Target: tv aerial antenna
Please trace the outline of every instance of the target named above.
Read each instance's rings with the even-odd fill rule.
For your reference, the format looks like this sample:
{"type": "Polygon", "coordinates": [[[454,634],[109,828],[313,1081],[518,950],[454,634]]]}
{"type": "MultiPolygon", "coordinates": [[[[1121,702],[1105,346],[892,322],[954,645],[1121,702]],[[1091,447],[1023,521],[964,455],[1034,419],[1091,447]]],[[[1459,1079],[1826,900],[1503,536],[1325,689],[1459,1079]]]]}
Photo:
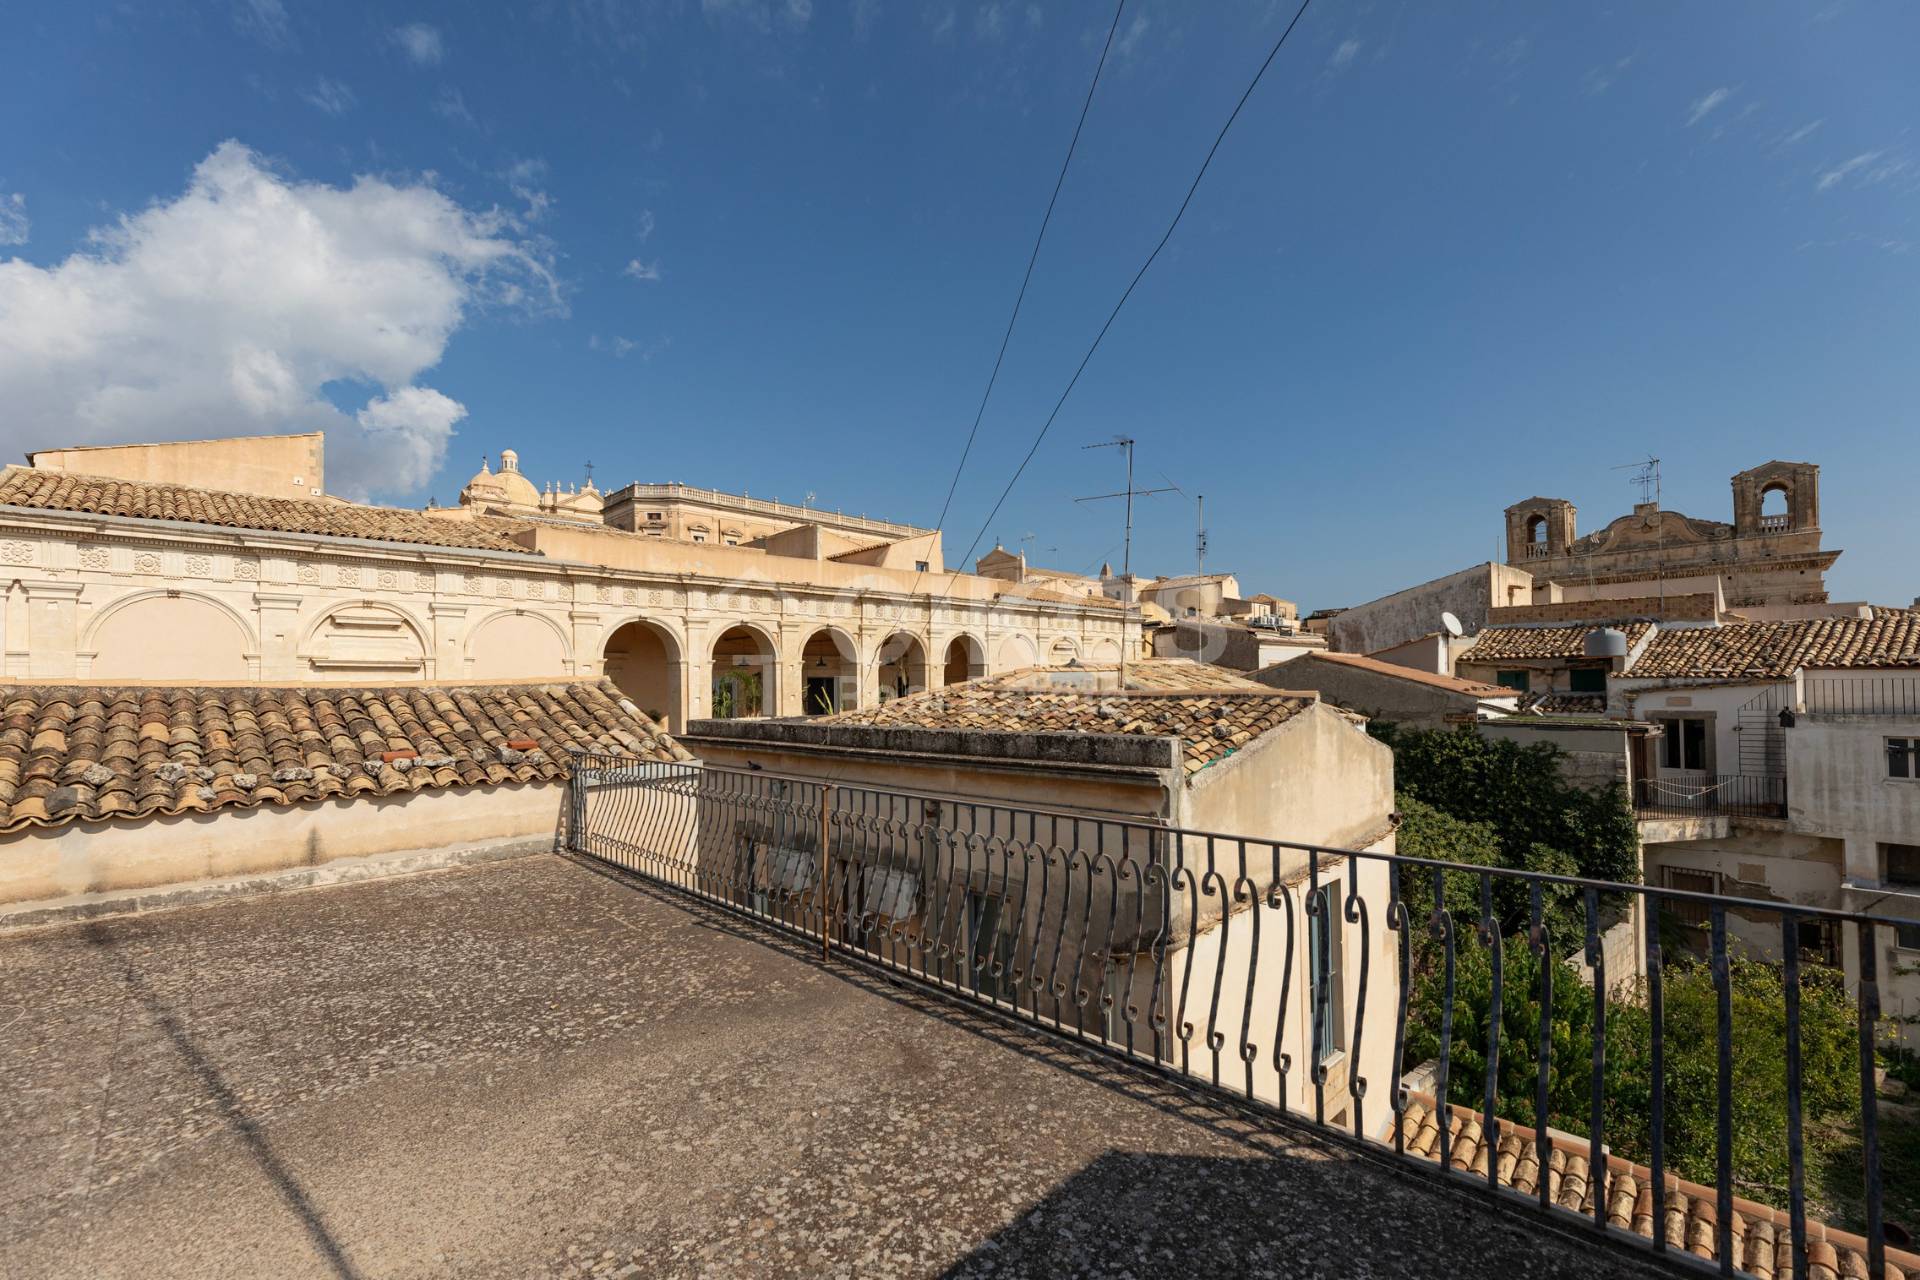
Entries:
{"type": "Polygon", "coordinates": [[[1657,506],[1660,500],[1661,480],[1659,458],[1649,455],[1644,461],[1616,466],[1613,470],[1628,470],[1634,473],[1629,479],[1629,483],[1638,487],[1640,491],[1640,504],[1645,505],[1651,502],[1657,506]]]}
{"type": "MultiPolygon", "coordinates": [[[[1085,445],[1082,449],[1120,448],[1125,456],[1126,487],[1122,491],[1076,498],[1076,503],[1115,499],[1125,499],[1125,521],[1123,541],[1122,591],[1123,619],[1131,615],[1132,607],[1131,592],[1130,549],[1133,520],[1133,499],[1160,493],[1177,491],[1177,486],[1168,485],[1163,487],[1145,490],[1135,489],[1133,481],[1134,439],[1123,435],[1109,441],[1085,445]]],[[[1127,655],[1123,628],[1120,667],[1120,686],[1125,691],[1127,655]]]]}

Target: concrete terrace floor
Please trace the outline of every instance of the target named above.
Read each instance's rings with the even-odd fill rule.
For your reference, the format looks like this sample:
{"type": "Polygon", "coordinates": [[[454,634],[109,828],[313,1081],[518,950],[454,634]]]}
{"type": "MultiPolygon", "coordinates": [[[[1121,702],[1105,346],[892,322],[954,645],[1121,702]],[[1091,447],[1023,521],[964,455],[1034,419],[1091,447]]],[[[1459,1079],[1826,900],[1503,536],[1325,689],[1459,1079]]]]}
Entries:
{"type": "Polygon", "coordinates": [[[0,1271],[10,1277],[57,1276],[995,1275],[1584,1276],[1627,1274],[1611,1256],[1408,1181],[1350,1156],[1251,1127],[1136,1072],[1091,1062],[1036,1036],[833,965],[730,919],[554,855],[482,867],[0,936],[0,1271]]]}

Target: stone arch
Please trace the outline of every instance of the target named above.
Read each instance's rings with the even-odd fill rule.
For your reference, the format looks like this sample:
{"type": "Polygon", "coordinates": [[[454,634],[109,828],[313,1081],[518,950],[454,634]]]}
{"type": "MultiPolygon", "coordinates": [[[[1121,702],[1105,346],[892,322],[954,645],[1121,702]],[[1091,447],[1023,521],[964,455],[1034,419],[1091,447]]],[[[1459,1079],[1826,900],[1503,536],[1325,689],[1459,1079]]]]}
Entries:
{"type": "Polygon", "coordinates": [[[1049,666],[1064,666],[1080,660],[1080,649],[1078,643],[1069,636],[1058,636],[1049,644],[1046,661],[1049,666]]]}
{"type": "Polygon", "coordinates": [[[259,650],[251,623],[217,598],[194,593],[156,589],[131,593],[102,608],[88,626],[80,651],[91,654],[90,675],[98,679],[152,679],[217,681],[254,679],[259,650]]]}
{"type": "Polygon", "coordinates": [[[906,696],[923,691],[928,687],[927,645],[920,637],[910,632],[895,631],[884,638],[875,654],[878,687],[882,700],[906,696]]]}
{"type": "Polygon", "coordinates": [[[367,599],[332,603],[303,630],[296,654],[309,674],[323,677],[416,679],[425,676],[430,649],[426,629],[405,610],[391,603],[367,599]]]}
{"type": "Polygon", "coordinates": [[[824,715],[857,708],[859,700],[859,668],[858,647],[852,636],[837,626],[822,626],[813,630],[803,643],[799,657],[800,713],[807,715],[824,715]]]}
{"type": "Polygon", "coordinates": [[[477,679],[564,677],[572,673],[571,641],[559,623],[542,611],[510,607],[487,616],[469,630],[465,650],[465,675],[477,679]]]}
{"type": "Polygon", "coordinates": [[[1545,546],[1549,539],[1549,524],[1545,514],[1537,512],[1526,517],[1524,528],[1524,539],[1527,545],[1545,546]]]}
{"type": "Polygon", "coordinates": [[[1091,663],[1098,665],[1118,665],[1121,659],[1120,645],[1112,639],[1101,639],[1095,643],[1091,651],[1091,663]]]}
{"type": "Polygon", "coordinates": [[[999,646],[996,670],[1003,671],[1035,666],[1039,665],[1039,656],[1033,641],[1025,635],[1016,634],[1004,638],[999,646]]]}
{"type": "Polygon", "coordinates": [[[602,652],[602,673],[640,709],[670,729],[685,725],[684,648],[681,640],[670,626],[644,617],[632,616],[620,620],[608,633],[602,652]]]}
{"type": "Polygon", "coordinates": [[[1794,497],[1793,485],[1787,479],[1775,478],[1762,485],[1759,490],[1758,515],[1761,529],[1773,530],[1791,528],[1793,523],[1794,497]]]}
{"type": "Polygon", "coordinates": [[[949,686],[986,675],[985,648],[976,637],[964,633],[951,638],[945,650],[943,683],[949,686]]]}
{"type": "Polygon", "coordinates": [[[716,718],[739,718],[771,715],[778,706],[778,680],[779,648],[777,639],[761,625],[738,620],[717,632],[709,648],[709,713],[716,718]]]}

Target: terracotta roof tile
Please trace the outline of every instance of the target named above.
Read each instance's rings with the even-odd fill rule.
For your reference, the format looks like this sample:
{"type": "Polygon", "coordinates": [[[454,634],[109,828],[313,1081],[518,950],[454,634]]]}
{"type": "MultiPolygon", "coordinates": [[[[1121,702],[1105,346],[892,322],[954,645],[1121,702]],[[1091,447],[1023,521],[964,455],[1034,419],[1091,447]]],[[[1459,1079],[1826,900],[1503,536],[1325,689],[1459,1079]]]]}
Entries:
{"type": "MultiPolygon", "coordinates": [[[[1296,662],[1326,662],[1474,697],[1516,697],[1514,690],[1477,681],[1424,671],[1357,654],[1320,652],[1301,656],[1296,662]]],[[[1293,662],[1283,662],[1262,669],[1263,683],[1270,674],[1274,683],[1285,684],[1286,672],[1293,662]]]]}
{"type": "Polygon", "coordinates": [[[345,537],[423,545],[534,554],[499,527],[472,521],[435,518],[416,511],[316,500],[275,498],[165,484],[152,484],[13,466],[0,473],[0,504],[37,509],[192,523],[253,530],[345,537]]]}
{"type": "MultiPolygon", "coordinates": [[[[1592,1218],[1599,1179],[1592,1177],[1587,1143],[1551,1137],[1547,1165],[1542,1171],[1533,1129],[1501,1121],[1497,1145],[1487,1142],[1480,1114],[1452,1104],[1447,1109],[1449,1167],[1485,1178],[1490,1157],[1498,1184],[1528,1197],[1536,1196],[1544,1176],[1550,1204],[1592,1218]]],[[[1787,1213],[1736,1196],[1730,1232],[1737,1268],[1763,1280],[1793,1276],[1791,1219],[1787,1213]]],[[[1717,1196],[1713,1189],[1682,1181],[1668,1174],[1664,1219],[1658,1226],[1670,1250],[1717,1262],[1717,1196]]],[[[1654,1239],[1652,1170],[1609,1156],[1604,1177],[1608,1226],[1654,1239]]],[[[1828,1279],[1868,1275],[1863,1240],[1810,1217],[1807,1222],[1810,1273],[1828,1279]]],[[[1399,1121],[1407,1152],[1419,1158],[1439,1160],[1439,1121],[1431,1096],[1413,1095],[1399,1121]]],[[[1887,1251],[1886,1280],[1906,1280],[1920,1275],[1920,1256],[1890,1247],[1887,1251]]]]}
{"type": "Polygon", "coordinates": [[[1593,693],[1541,693],[1527,696],[1518,706],[1517,713],[1550,716],[1601,716],[1606,712],[1607,698],[1605,694],[1593,693]]]}
{"type": "Polygon", "coordinates": [[[1190,776],[1227,757],[1315,702],[1313,695],[1279,693],[1222,670],[1183,660],[1157,660],[1128,665],[1128,689],[1098,688],[1094,681],[1116,668],[1039,668],[971,681],[894,700],[879,707],[823,717],[819,723],[879,727],[974,730],[992,732],[1105,734],[1180,737],[1186,773],[1190,776]],[[1089,684],[1077,688],[1064,681],[1086,679],[1089,684]]]}
{"type": "Polygon", "coordinates": [[[0,686],[0,832],[74,821],[292,803],[336,796],[383,795],[442,787],[564,778],[568,747],[667,761],[690,760],[690,755],[606,681],[570,683],[372,688],[0,686]],[[535,750],[514,749],[515,740],[531,740],[535,750]]]}
{"type": "Polygon", "coordinates": [[[1800,668],[1920,667],[1920,612],[1891,611],[1869,619],[1837,618],[1792,621],[1734,623],[1712,628],[1662,628],[1626,674],[1631,677],[1723,678],[1752,676],[1782,679],[1800,668]]]}
{"type": "Polygon", "coordinates": [[[1589,633],[1604,626],[1612,626],[1625,632],[1630,646],[1637,645],[1654,625],[1646,621],[1587,622],[1577,625],[1505,626],[1488,628],[1479,635],[1474,646],[1460,657],[1459,661],[1471,664],[1486,664],[1509,660],[1578,658],[1585,656],[1584,643],[1589,633]]]}

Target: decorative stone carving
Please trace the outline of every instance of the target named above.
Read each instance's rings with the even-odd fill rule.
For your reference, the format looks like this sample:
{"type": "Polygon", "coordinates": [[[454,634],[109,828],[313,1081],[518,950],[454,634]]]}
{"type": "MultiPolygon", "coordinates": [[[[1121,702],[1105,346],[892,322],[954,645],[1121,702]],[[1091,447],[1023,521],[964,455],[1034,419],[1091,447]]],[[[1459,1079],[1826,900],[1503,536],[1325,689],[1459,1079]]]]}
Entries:
{"type": "Polygon", "coordinates": [[[378,571],[375,582],[380,590],[397,590],[399,586],[399,575],[396,571],[389,569],[383,569],[378,571]]]}
{"type": "Polygon", "coordinates": [[[0,562],[18,565],[30,564],[33,559],[33,547],[31,543],[21,540],[10,540],[0,541],[0,562]]]}
{"type": "Polygon", "coordinates": [[[161,557],[157,553],[149,552],[141,552],[134,557],[133,568],[135,573],[146,575],[159,575],[162,569],[161,557]]]}
{"type": "Polygon", "coordinates": [[[342,564],[336,567],[337,584],[346,587],[360,587],[363,582],[362,569],[357,565],[342,564]]]}
{"type": "Polygon", "coordinates": [[[188,555],[185,562],[185,566],[187,574],[198,577],[207,577],[212,575],[212,560],[208,555],[188,555]]]}
{"type": "Polygon", "coordinates": [[[104,571],[110,568],[109,552],[106,547],[95,545],[82,545],[79,550],[79,564],[82,569],[100,571],[104,571]]]}
{"type": "Polygon", "coordinates": [[[319,578],[319,566],[311,563],[304,563],[299,566],[297,573],[298,580],[303,584],[310,585],[318,584],[319,578]]]}
{"type": "Polygon", "coordinates": [[[470,572],[463,577],[463,588],[466,594],[477,595],[483,593],[483,582],[481,576],[470,572]]]}
{"type": "Polygon", "coordinates": [[[257,561],[246,559],[236,559],[234,566],[234,575],[237,579],[250,581],[259,579],[259,567],[257,561]]]}
{"type": "Polygon", "coordinates": [[[648,591],[648,604],[657,606],[663,603],[663,593],[657,589],[653,589],[648,591]]]}
{"type": "Polygon", "coordinates": [[[513,595],[514,589],[514,581],[509,578],[502,577],[495,581],[495,596],[500,597],[509,597],[513,595]]]}

